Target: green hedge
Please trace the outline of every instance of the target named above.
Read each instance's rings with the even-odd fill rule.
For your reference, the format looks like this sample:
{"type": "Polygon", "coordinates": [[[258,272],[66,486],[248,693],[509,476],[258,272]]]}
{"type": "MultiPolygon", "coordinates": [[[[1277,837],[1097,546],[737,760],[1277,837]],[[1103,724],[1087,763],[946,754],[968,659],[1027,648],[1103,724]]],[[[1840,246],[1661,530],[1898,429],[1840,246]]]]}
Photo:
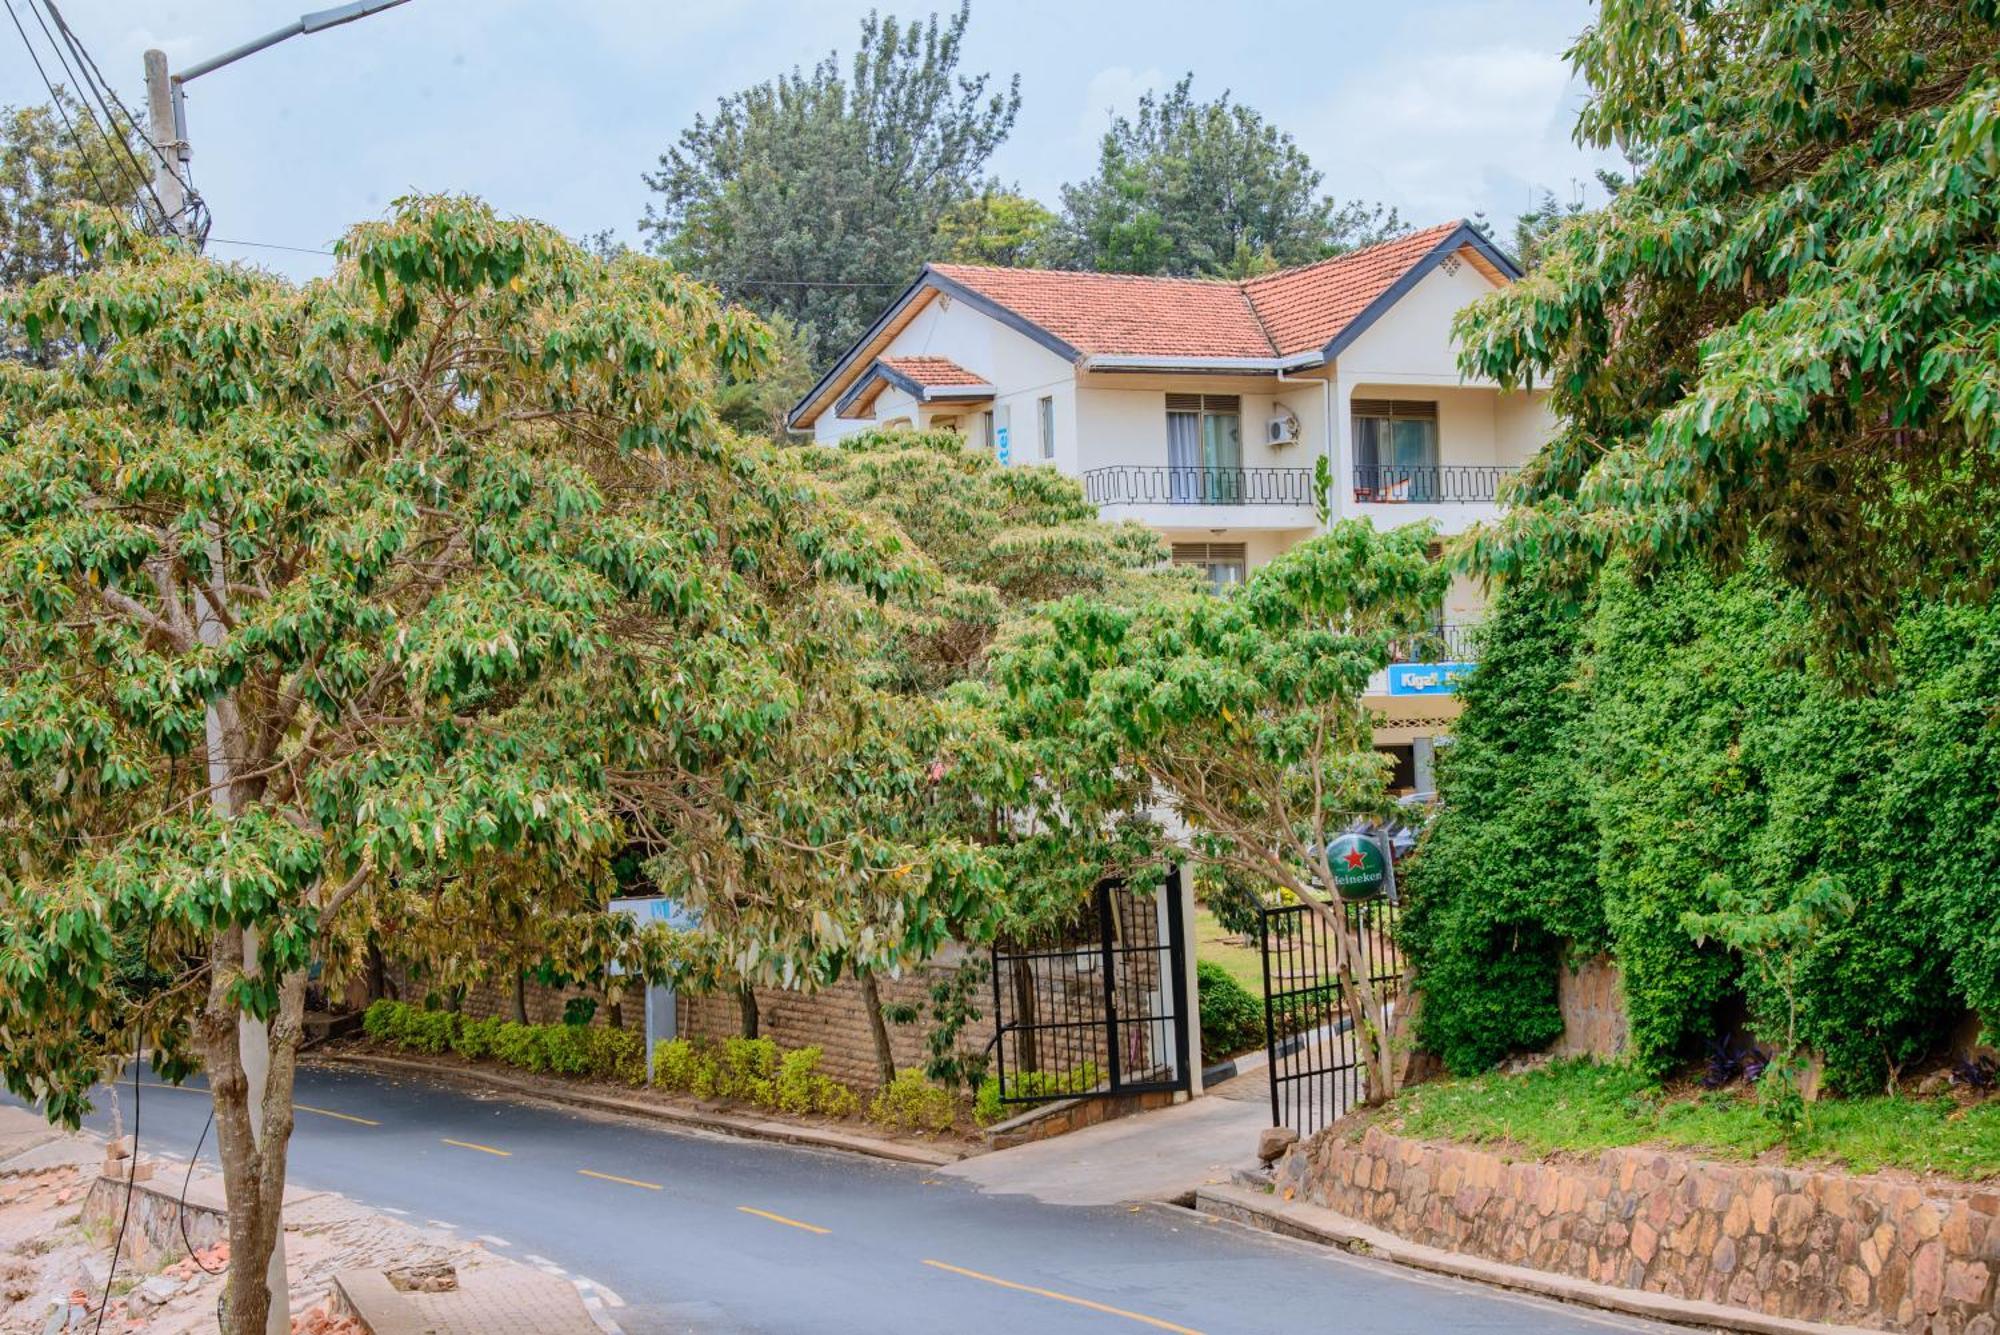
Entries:
{"type": "Polygon", "coordinates": [[[435,1055],[449,1050],[469,1059],[491,1059],[532,1072],[601,1078],[640,1086],[645,1080],[644,1046],[641,1037],[618,1029],[572,1025],[526,1025],[498,1019],[469,1020],[458,1014],[385,999],[372,1003],[364,1014],[363,1027],[368,1036],[416,1052],[435,1055]]]}
{"type": "Polygon", "coordinates": [[[1745,1013],[1766,1040],[1781,1036],[1795,999],[1800,1040],[1825,1055],[1829,1086],[1844,1093],[1881,1089],[1888,1074],[1940,1047],[1965,1008],[2000,1017],[2000,747],[1992,707],[2000,695],[2000,611],[1911,608],[1899,622],[1894,684],[1867,694],[1814,661],[1803,610],[1754,564],[1728,580],[1680,567],[1638,575],[1614,563],[1581,607],[1522,584],[1503,590],[1491,609],[1480,670],[1468,681],[1454,743],[1439,756],[1442,811],[1403,880],[1408,905],[1399,934],[1424,992],[1419,1038],[1459,1074],[1484,1069],[1511,1051],[1543,1046],[1559,1032],[1554,983],[1564,956],[1608,949],[1622,970],[1635,1060],[1655,1078],[1697,1055],[1745,1013]],[[1791,997],[1751,958],[1690,934],[1686,915],[1715,912],[1729,892],[1770,914],[1814,883],[1837,886],[1854,906],[1798,952],[1791,997]]]}
{"type": "Polygon", "coordinates": [[[1223,967],[1211,961],[1198,961],[1196,968],[1202,1052],[1204,1061],[1226,1058],[1263,1045],[1265,1038],[1264,1001],[1249,992],[1223,967]]]}

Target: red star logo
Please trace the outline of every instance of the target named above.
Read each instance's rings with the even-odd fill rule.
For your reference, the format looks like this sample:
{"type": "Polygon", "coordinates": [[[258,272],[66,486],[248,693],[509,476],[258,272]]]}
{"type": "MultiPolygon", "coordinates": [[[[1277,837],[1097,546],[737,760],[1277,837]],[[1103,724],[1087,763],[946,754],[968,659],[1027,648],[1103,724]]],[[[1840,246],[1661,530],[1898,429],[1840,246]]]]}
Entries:
{"type": "Polygon", "coordinates": [[[1347,867],[1352,870],[1359,870],[1364,866],[1365,860],[1363,852],[1358,848],[1352,848],[1344,855],[1347,867]]]}

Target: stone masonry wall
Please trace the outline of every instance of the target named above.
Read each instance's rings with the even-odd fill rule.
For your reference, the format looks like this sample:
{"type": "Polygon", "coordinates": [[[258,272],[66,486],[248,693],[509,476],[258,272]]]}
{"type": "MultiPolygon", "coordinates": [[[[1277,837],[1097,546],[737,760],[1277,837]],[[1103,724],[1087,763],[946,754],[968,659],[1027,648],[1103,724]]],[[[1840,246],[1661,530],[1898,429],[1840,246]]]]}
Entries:
{"type": "Polygon", "coordinates": [[[1707,1161],[1643,1149],[1618,1149],[1548,1162],[1515,1162],[1483,1149],[1400,1138],[1371,1126],[1357,1143],[1338,1125],[1292,1150],[1279,1165],[1279,1189],[1420,1243],[1634,1289],[1735,1305],[1771,1315],[1891,1330],[1992,1335],[1997,1330],[1993,1273],[2000,1265],[2000,1192],[1989,1187],[1707,1161]]]}

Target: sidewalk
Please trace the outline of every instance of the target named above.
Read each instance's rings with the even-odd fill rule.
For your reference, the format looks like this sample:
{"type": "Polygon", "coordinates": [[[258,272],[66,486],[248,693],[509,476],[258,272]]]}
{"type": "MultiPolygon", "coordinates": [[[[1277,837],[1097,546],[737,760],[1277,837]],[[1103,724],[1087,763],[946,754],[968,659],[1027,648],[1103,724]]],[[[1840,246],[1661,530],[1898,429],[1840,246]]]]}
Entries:
{"type": "Polygon", "coordinates": [[[938,1170],[939,1175],[965,1179],[993,1193],[1027,1195],[1054,1205],[1096,1205],[1179,1198],[1207,1184],[1226,1182],[1233,1168],[1253,1165],[1259,1132],[1268,1124],[1270,1114],[1261,1071],[1227,1081],[1204,1096],[1160,1110],[1100,1124],[1054,1138],[980,1155],[938,1170]]]}

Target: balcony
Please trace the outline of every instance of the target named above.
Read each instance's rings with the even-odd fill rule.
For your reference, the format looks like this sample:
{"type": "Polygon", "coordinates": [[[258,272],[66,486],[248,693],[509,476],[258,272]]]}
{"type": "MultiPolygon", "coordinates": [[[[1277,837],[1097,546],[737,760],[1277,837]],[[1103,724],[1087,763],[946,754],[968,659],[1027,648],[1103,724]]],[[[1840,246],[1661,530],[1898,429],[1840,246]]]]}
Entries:
{"type": "Polygon", "coordinates": [[[1163,531],[1226,530],[1284,531],[1310,529],[1317,524],[1311,470],[1302,468],[1115,465],[1085,470],[1080,477],[1087,497],[1107,520],[1134,520],[1163,531]]]}
{"type": "Polygon", "coordinates": [[[1422,505],[1475,503],[1494,504],[1498,499],[1502,482],[1520,471],[1514,466],[1488,465],[1369,465],[1357,463],[1354,469],[1354,501],[1359,504],[1401,504],[1422,505]]]}
{"type": "Polygon", "coordinates": [[[1405,663],[1470,662],[1476,659],[1475,641],[1476,623],[1444,623],[1419,634],[1395,641],[1391,646],[1391,663],[1405,663]]]}
{"type": "Polygon", "coordinates": [[[1312,506],[1312,471],[1303,468],[1171,466],[1113,466],[1084,470],[1082,477],[1087,499],[1098,505],[1257,505],[1312,506]]]}

